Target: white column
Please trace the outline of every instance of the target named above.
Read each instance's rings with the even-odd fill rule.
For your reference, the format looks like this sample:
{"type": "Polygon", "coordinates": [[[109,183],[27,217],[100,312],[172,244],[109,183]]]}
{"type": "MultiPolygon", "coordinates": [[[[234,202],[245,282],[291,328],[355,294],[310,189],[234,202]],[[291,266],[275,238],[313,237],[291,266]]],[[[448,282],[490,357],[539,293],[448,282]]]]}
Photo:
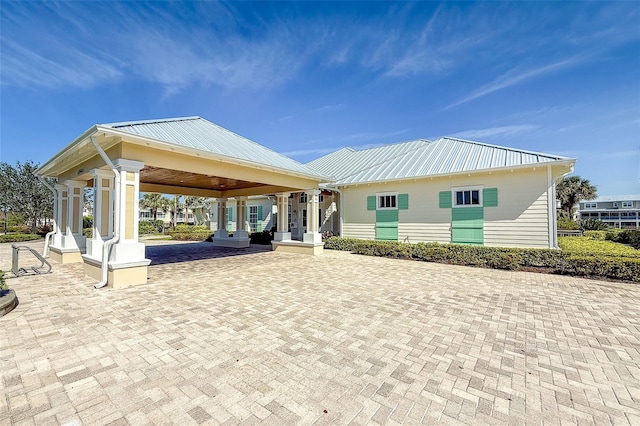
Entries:
{"type": "Polygon", "coordinates": [[[318,215],[319,205],[319,197],[320,191],[316,189],[305,191],[307,195],[307,229],[302,240],[306,243],[322,243],[322,235],[318,232],[319,228],[319,219],[318,215]]]}
{"type": "Polygon", "coordinates": [[[227,198],[217,198],[217,211],[218,227],[214,234],[214,238],[228,238],[227,223],[227,198]]]}
{"type": "Polygon", "coordinates": [[[288,201],[290,193],[276,193],[277,209],[277,230],[274,235],[274,241],[291,241],[291,234],[288,230],[288,201]]]}
{"type": "Polygon", "coordinates": [[[108,239],[113,235],[113,197],[114,175],[112,171],[100,169],[93,169],[90,172],[93,177],[93,187],[95,191],[93,211],[94,215],[93,222],[93,234],[91,239],[87,241],[87,255],[98,260],[102,260],[102,252],[103,242],[108,239]]]}
{"type": "Polygon", "coordinates": [[[84,189],[86,186],[86,182],[80,181],[67,180],[64,183],[67,188],[67,213],[65,230],[63,234],[62,243],[63,248],[68,249],[76,249],[83,251],[86,246],[86,237],[83,236],[83,218],[84,196],[84,189]]]}
{"type": "Polygon", "coordinates": [[[55,224],[55,229],[56,233],[53,242],[51,243],[51,247],[62,248],[62,236],[66,234],[67,208],[67,202],[68,190],[67,186],[59,183],[55,184],[57,195],[55,202],[56,206],[55,213],[56,217],[54,218],[55,224]]]}
{"type": "Polygon", "coordinates": [[[138,242],[139,198],[139,172],[145,166],[142,162],[124,159],[118,159],[113,162],[119,172],[120,176],[119,191],[119,210],[113,213],[118,216],[118,233],[119,239],[117,243],[113,245],[110,255],[110,264],[122,264],[142,262],[148,262],[145,258],[145,245],[138,242]]]}
{"type": "Polygon", "coordinates": [[[233,238],[245,239],[249,237],[248,232],[245,228],[246,206],[247,196],[241,196],[239,197],[235,197],[236,201],[237,210],[236,221],[236,230],[234,231],[233,238]]]}

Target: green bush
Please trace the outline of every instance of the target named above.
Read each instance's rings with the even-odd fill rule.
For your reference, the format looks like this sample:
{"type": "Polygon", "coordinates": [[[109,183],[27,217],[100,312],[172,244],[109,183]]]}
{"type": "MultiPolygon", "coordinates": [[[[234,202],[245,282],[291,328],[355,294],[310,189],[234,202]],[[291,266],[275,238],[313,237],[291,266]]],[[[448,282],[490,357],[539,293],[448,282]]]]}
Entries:
{"type": "Polygon", "coordinates": [[[557,224],[557,228],[560,230],[578,230],[579,228],[579,224],[567,217],[562,217],[558,219],[557,224]]]}
{"type": "Polygon", "coordinates": [[[581,220],[579,224],[581,229],[584,231],[603,231],[608,229],[608,225],[601,221],[597,219],[593,218],[589,218],[587,219],[581,220]]]}
{"type": "Polygon", "coordinates": [[[636,229],[629,229],[625,230],[618,230],[618,232],[612,234],[610,239],[615,242],[626,244],[631,246],[637,250],[640,249],[640,230],[636,229]]]}
{"type": "Polygon", "coordinates": [[[558,242],[561,249],[573,256],[577,255],[582,256],[617,257],[635,257],[640,258],[640,251],[627,245],[610,241],[593,240],[586,237],[559,237],[558,242]]]}
{"type": "Polygon", "coordinates": [[[91,239],[93,235],[93,229],[92,227],[90,228],[84,228],[83,231],[83,236],[84,236],[89,239],[91,239]]]}
{"type": "Polygon", "coordinates": [[[204,241],[211,236],[212,232],[208,230],[205,232],[187,232],[169,231],[168,233],[172,239],[176,240],[185,241],[204,241]]]}
{"type": "Polygon", "coordinates": [[[0,235],[0,243],[8,243],[21,242],[32,241],[37,240],[41,238],[38,234],[28,234],[20,233],[18,234],[10,234],[0,235]]]}
{"type": "Polygon", "coordinates": [[[161,234],[164,230],[164,222],[161,220],[147,220],[143,221],[139,221],[138,228],[138,235],[155,234],[161,234]]]}
{"type": "Polygon", "coordinates": [[[93,226],[93,216],[89,215],[90,216],[83,216],[83,229],[90,228],[94,227],[93,226]]]}
{"type": "Polygon", "coordinates": [[[605,241],[607,232],[605,231],[598,231],[592,230],[594,231],[584,231],[584,232],[583,236],[589,239],[596,240],[600,240],[605,241]]]}
{"type": "Polygon", "coordinates": [[[196,225],[180,224],[175,227],[175,232],[187,233],[192,232],[198,233],[199,232],[209,232],[210,230],[207,226],[201,225],[196,225]]]}
{"type": "Polygon", "coordinates": [[[640,282],[640,258],[620,258],[593,256],[570,256],[565,265],[559,272],[566,274],[581,276],[605,277],[615,279],[640,282]]]}
{"type": "Polygon", "coordinates": [[[560,237],[560,244],[563,250],[474,246],[453,244],[423,243],[412,244],[393,241],[382,241],[362,240],[350,238],[332,237],[325,242],[325,249],[350,251],[356,254],[394,258],[406,259],[508,270],[536,269],[563,274],[600,277],[631,281],[640,281],[640,256],[635,249],[607,241],[591,239],[587,237],[560,237]]]}
{"type": "Polygon", "coordinates": [[[268,230],[265,230],[261,232],[255,232],[250,234],[250,243],[252,244],[269,245],[273,239],[273,233],[268,230]]]}

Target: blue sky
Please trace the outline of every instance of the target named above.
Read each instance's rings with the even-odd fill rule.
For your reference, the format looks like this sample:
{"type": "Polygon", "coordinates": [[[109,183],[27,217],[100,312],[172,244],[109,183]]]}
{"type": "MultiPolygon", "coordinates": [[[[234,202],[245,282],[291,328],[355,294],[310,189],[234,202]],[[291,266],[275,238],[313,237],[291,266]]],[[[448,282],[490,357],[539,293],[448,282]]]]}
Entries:
{"type": "Polygon", "coordinates": [[[94,123],[198,115],[305,163],[344,146],[359,148],[414,139],[450,136],[577,158],[575,173],[597,185],[599,195],[640,194],[640,3],[636,2],[443,2],[402,3],[370,2],[233,3],[95,2],[9,2],[1,0],[0,160],[12,163],[29,160],[43,163],[94,123]]]}

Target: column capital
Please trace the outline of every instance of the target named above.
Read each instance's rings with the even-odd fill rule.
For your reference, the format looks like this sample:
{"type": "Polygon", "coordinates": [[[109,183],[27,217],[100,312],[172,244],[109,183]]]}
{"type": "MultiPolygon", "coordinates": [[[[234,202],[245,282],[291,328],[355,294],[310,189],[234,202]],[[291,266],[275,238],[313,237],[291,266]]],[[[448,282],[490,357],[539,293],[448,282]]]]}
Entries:
{"type": "Polygon", "coordinates": [[[309,189],[304,191],[307,195],[312,196],[319,196],[321,191],[317,189],[309,189]]]}
{"type": "Polygon", "coordinates": [[[246,201],[248,198],[248,196],[238,196],[234,197],[236,199],[234,200],[241,201],[246,201]]]}
{"type": "Polygon", "coordinates": [[[224,198],[220,197],[221,198],[216,198],[216,202],[220,203],[224,203],[229,200],[227,199],[229,198],[224,198]]]}
{"type": "Polygon", "coordinates": [[[289,197],[291,193],[289,192],[283,192],[281,193],[275,193],[276,197],[287,198],[289,197]]]}
{"type": "Polygon", "coordinates": [[[65,182],[64,180],[64,185],[70,188],[82,188],[86,187],[87,184],[86,181],[66,180],[65,182]]]}
{"type": "Polygon", "coordinates": [[[102,169],[91,169],[89,173],[90,173],[91,176],[96,177],[101,177],[105,178],[110,177],[114,177],[114,173],[110,170],[102,169]]]}
{"type": "Polygon", "coordinates": [[[119,158],[114,161],[114,165],[121,171],[134,172],[138,172],[144,167],[144,163],[139,161],[131,160],[119,158]]]}
{"type": "Polygon", "coordinates": [[[54,188],[59,191],[66,191],[68,190],[68,186],[65,184],[60,183],[56,183],[55,185],[54,183],[54,188]]]}

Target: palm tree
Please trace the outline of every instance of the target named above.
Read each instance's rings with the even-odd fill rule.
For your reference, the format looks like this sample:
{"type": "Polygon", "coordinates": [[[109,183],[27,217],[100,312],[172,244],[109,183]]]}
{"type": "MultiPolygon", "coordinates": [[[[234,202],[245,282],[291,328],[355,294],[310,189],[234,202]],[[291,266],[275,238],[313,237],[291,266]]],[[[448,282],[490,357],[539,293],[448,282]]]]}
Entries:
{"type": "Polygon", "coordinates": [[[597,198],[597,188],[591,184],[589,180],[576,176],[569,176],[571,177],[566,177],[556,185],[556,197],[560,202],[562,212],[563,211],[571,218],[576,204],[583,200],[591,200],[597,198]]]}
{"type": "Polygon", "coordinates": [[[154,222],[157,218],[157,214],[159,209],[163,209],[164,203],[165,198],[160,194],[156,193],[145,193],[140,200],[140,207],[150,209],[153,215],[154,222]]]}
{"type": "Polygon", "coordinates": [[[184,201],[185,207],[192,212],[194,219],[195,225],[199,225],[198,212],[200,215],[200,217],[205,218],[205,211],[211,210],[211,199],[209,198],[194,196],[185,196],[184,201]]]}

